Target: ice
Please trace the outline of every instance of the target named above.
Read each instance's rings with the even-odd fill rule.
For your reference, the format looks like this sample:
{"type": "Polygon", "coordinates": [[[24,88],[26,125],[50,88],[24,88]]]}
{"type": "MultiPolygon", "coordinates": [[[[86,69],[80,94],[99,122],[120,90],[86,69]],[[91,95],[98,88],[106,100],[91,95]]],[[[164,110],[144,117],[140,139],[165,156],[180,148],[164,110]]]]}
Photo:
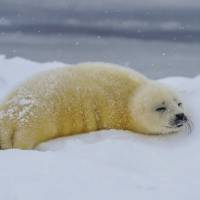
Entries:
{"type": "MultiPolygon", "coordinates": [[[[140,200],[153,199],[171,200],[184,199],[199,200],[200,196],[199,188],[200,184],[200,158],[199,154],[200,148],[200,109],[200,76],[192,78],[182,77],[169,77],[159,81],[176,89],[181,97],[191,116],[194,127],[191,135],[183,133],[165,136],[146,136],[123,131],[109,130],[72,137],[62,138],[50,141],[40,145],[36,150],[25,151],[16,149],[0,151],[0,199],[13,200],[19,199],[22,200],[42,200],[46,199],[50,200],[61,199],[77,200],[81,199],[94,200],[111,199],[120,200],[124,199],[128,200],[136,199],[140,200]]],[[[5,56],[0,56],[0,96],[1,101],[9,91],[25,79],[42,70],[47,70],[51,68],[64,66],[64,63],[38,63],[20,58],[7,59],[5,56]]],[[[32,102],[28,97],[18,102],[28,108],[32,102]]]]}

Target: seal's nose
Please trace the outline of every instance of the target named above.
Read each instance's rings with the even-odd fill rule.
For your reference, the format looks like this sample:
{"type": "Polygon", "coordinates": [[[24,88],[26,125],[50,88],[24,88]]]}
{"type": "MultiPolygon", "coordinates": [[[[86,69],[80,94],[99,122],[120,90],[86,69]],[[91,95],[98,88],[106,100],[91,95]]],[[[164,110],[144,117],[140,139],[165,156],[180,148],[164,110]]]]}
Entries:
{"type": "Polygon", "coordinates": [[[176,114],[176,119],[174,120],[179,121],[187,121],[187,118],[184,113],[178,113],[180,114],[176,114]]]}

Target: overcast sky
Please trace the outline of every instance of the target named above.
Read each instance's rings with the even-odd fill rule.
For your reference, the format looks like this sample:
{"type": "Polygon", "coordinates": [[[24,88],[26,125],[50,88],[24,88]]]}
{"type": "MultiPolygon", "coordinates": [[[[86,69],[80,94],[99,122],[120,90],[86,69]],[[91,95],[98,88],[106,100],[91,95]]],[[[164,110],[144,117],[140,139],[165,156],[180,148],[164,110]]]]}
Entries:
{"type": "Polygon", "coordinates": [[[144,28],[159,28],[169,29],[173,28],[184,29],[182,28],[191,29],[199,29],[200,7],[200,0],[0,0],[0,25],[4,25],[39,24],[58,24],[82,26],[84,25],[96,27],[108,27],[112,26],[116,28],[120,21],[120,28],[139,28],[142,26],[144,28]],[[105,12],[110,10],[114,12],[105,12]],[[148,11],[153,8],[152,12],[148,11]],[[164,8],[166,10],[160,10],[164,8]]]}
{"type": "Polygon", "coordinates": [[[148,7],[153,7],[157,8],[161,7],[164,8],[168,7],[173,8],[200,8],[200,1],[198,0],[0,0],[0,7],[3,8],[3,7],[13,9],[32,7],[33,8],[59,9],[67,8],[88,9],[94,8],[99,9],[104,9],[109,8],[107,9],[118,8],[128,8],[143,7],[141,8],[148,7]]]}
{"type": "MultiPolygon", "coordinates": [[[[128,37],[135,35],[141,35],[140,31],[162,31],[169,32],[169,36],[164,36],[172,39],[171,32],[174,31],[174,32],[178,31],[182,36],[178,35],[177,37],[173,35],[173,38],[181,37],[185,40],[190,37],[199,39],[200,26],[199,22],[200,16],[200,0],[0,0],[0,32],[17,32],[19,31],[27,33],[41,33],[45,34],[50,33],[69,33],[77,33],[92,34],[100,34],[109,35],[116,34],[128,37]],[[184,30],[186,33],[182,34],[184,30]]],[[[152,37],[157,37],[162,34],[156,32],[157,36],[153,35],[152,37]]]]}

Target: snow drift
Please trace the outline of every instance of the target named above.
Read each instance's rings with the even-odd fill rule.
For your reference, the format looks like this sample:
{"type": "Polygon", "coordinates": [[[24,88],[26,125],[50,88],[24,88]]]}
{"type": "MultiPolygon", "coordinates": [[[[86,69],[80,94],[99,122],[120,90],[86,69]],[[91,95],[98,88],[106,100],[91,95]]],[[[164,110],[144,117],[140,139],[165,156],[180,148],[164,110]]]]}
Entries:
{"type": "MultiPolygon", "coordinates": [[[[189,78],[173,77],[160,80],[165,83],[176,89],[182,97],[191,115],[194,126],[191,136],[183,133],[165,136],[147,136],[136,134],[131,134],[126,131],[117,131],[115,130],[103,131],[73,137],[61,138],[40,145],[37,150],[28,151],[18,150],[10,150],[0,151],[0,199],[13,200],[19,199],[22,200],[42,200],[46,199],[51,200],[60,199],[77,200],[82,199],[93,200],[112,199],[119,200],[124,199],[128,200],[137,199],[141,200],[152,199],[169,199],[173,200],[182,199],[191,199],[196,200],[200,199],[200,194],[199,190],[200,182],[200,123],[200,76],[191,79],[189,78]]],[[[36,63],[20,58],[7,59],[3,56],[0,56],[0,100],[16,85],[26,78],[39,71],[62,66],[65,64],[61,63],[36,63]]]]}

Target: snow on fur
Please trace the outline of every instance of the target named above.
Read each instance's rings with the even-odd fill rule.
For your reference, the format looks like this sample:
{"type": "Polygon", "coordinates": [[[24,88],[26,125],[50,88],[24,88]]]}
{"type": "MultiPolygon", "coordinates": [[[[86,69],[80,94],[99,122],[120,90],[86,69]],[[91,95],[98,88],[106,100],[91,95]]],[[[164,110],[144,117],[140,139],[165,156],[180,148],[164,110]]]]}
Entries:
{"type": "MultiPolygon", "coordinates": [[[[192,134],[188,135],[184,133],[166,136],[147,136],[136,134],[131,134],[127,131],[119,131],[113,130],[105,131],[72,137],[62,138],[50,141],[39,146],[37,150],[29,151],[13,150],[0,151],[0,199],[13,200],[17,199],[24,200],[38,200],[49,199],[47,200],[64,199],[75,200],[82,199],[93,200],[112,199],[119,200],[124,199],[128,200],[137,199],[141,200],[152,199],[169,199],[173,200],[182,199],[191,199],[195,200],[200,199],[199,187],[200,183],[200,127],[199,123],[200,119],[200,76],[191,79],[189,78],[173,77],[160,80],[160,81],[173,87],[177,90],[182,97],[191,115],[194,125],[192,134]]],[[[0,99],[2,100],[9,91],[23,80],[35,73],[42,70],[63,66],[63,63],[37,63],[19,58],[7,59],[3,56],[0,56],[0,99]]],[[[24,99],[21,104],[29,106],[30,103],[28,99],[24,99]]]]}

